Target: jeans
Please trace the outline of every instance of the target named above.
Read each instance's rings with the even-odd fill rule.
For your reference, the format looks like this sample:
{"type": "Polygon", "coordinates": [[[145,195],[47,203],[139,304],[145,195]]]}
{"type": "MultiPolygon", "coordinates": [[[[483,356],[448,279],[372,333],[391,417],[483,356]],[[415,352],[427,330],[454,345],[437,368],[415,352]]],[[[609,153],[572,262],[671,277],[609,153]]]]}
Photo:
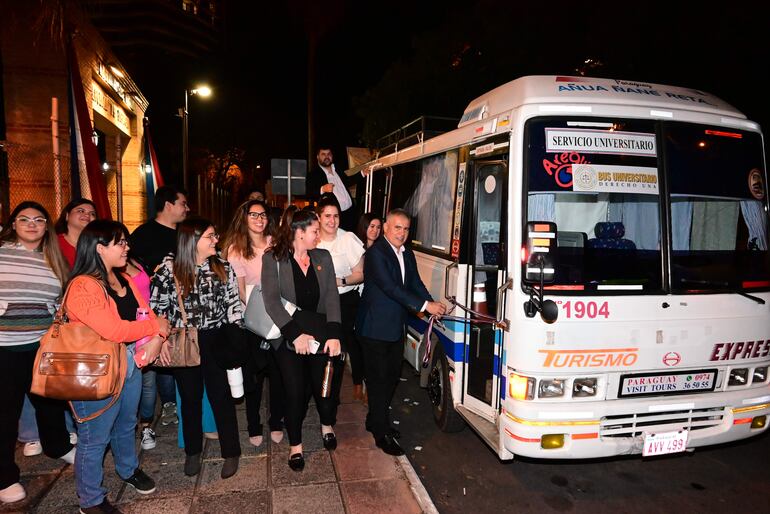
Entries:
{"type": "Polygon", "coordinates": [[[150,366],[142,371],[142,389],[140,405],[140,419],[144,422],[151,422],[155,416],[156,397],[159,393],[161,399],[161,403],[175,402],[175,384],[174,377],[171,371],[163,369],[159,370],[150,366]]]}
{"type": "MultiPolygon", "coordinates": [[[[81,508],[93,507],[102,503],[108,491],[102,485],[104,473],[103,466],[103,459],[108,445],[110,445],[114,460],[117,474],[123,479],[130,478],[139,466],[135,443],[135,429],[137,422],[137,412],[141,391],[142,376],[134,362],[133,351],[128,351],[128,372],[119,399],[106,411],[96,418],[79,425],[77,449],[75,459],[76,490],[81,508]]],[[[80,418],[86,416],[105,406],[112,398],[95,401],[72,401],[75,411],[80,418]]]]}
{"type": "MultiPolygon", "coordinates": [[[[35,409],[27,396],[25,396],[21,416],[19,420],[18,437],[18,441],[25,443],[39,441],[40,438],[37,426],[35,409]]],[[[69,408],[65,412],[65,421],[67,429],[69,433],[76,433],[76,427],[69,408]]]]}

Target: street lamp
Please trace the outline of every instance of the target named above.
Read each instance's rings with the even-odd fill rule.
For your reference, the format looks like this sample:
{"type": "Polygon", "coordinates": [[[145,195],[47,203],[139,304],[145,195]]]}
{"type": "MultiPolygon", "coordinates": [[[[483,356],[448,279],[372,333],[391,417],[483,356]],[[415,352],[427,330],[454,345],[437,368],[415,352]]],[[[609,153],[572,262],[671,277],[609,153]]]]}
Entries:
{"type": "Polygon", "coordinates": [[[212,91],[210,87],[206,85],[201,85],[193,89],[189,90],[185,89],[184,108],[182,113],[183,123],[183,147],[182,151],[183,155],[183,182],[184,188],[189,194],[188,179],[188,100],[189,96],[194,95],[204,98],[211,97],[212,91]]]}

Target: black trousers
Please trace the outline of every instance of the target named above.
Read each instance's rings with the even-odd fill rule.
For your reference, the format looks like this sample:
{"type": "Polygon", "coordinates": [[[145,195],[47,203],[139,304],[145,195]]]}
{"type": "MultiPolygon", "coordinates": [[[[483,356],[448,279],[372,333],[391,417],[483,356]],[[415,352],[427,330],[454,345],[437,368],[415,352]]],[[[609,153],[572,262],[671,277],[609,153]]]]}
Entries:
{"type": "Polygon", "coordinates": [[[52,458],[58,458],[69,452],[72,448],[65,422],[65,411],[68,407],[66,402],[45,398],[29,393],[36,350],[16,352],[6,349],[0,349],[0,375],[2,379],[0,409],[0,489],[3,489],[19,481],[20,472],[14,457],[18,431],[18,424],[23,406],[24,395],[27,394],[35,409],[36,419],[41,442],[45,455],[52,458]]]}
{"type": "Polygon", "coordinates": [[[275,356],[275,352],[272,348],[265,350],[258,348],[261,340],[258,336],[249,332],[249,349],[246,361],[243,367],[245,392],[245,402],[249,436],[252,437],[262,435],[263,427],[260,417],[260,410],[263,391],[263,386],[265,379],[269,379],[269,418],[268,422],[270,431],[282,431],[284,426],[285,408],[285,393],[281,375],[275,356]]]}
{"type": "Polygon", "coordinates": [[[201,453],[203,442],[202,415],[202,403],[204,384],[210,401],[218,433],[223,458],[240,456],[241,452],[235,406],[227,380],[226,371],[217,365],[212,352],[219,341],[226,337],[223,329],[198,330],[201,362],[201,366],[173,369],[182,403],[181,410],[183,421],[183,432],[186,455],[191,456],[201,453]]]}
{"type": "Polygon", "coordinates": [[[365,371],[369,408],[366,420],[366,427],[377,440],[385,435],[390,431],[389,407],[401,374],[401,365],[403,357],[403,341],[385,341],[363,337],[359,335],[364,355],[365,371]]]}
{"type": "MultiPolygon", "coordinates": [[[[354,331],[354,325],[360,301],[360,294],[356,291],[350,291],[340,295],[341,319],[342,323],[342,351],[346,352],[350,359],[353,384],[359,385],[363,383],[364,375],[364,368],[363,355],[361,345],[354,331]]],[[[339,389],[337,389],[335,394],[339,397],[339,389]]]]}
{"type": "Polygon", "coordinates": [[[314,397],[321,424],[326,425],[336,425],[337,404],[333,397],[321,398],[321,388],[325,366],[328,360],[328,356],[324,354],[299,355],[287,348],[286,344],[282,343],[275,354],[281,374],[286,393],[286,402],[285,421],[290,445],[295,446],[302,443],[302,425],[307,411],[310,394],[314,397]]]}

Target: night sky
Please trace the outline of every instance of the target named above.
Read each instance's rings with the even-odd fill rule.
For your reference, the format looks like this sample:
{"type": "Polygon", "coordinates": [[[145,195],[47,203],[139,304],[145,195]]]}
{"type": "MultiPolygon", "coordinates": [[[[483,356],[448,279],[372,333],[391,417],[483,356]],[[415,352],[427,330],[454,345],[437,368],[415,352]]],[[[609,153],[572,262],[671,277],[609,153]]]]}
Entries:
{"type": "Polygon", "coordinates": [[[123,60],[149,101],[153,136],[164,174],[173,181],[181,166],[181,121],[174,115],[183,102],[183,90],[205,80],[216,92],[208,101],[190,98],[191,153],[205,148],[218,153],[233,145],[246,151],[246,168],[259,164],[266,168],[271,157],[307,157],[307,58],[310,38],[317,40],[315,104],[317,141],[332,145],[342,165],[345,146],[359,146],[423,114],[459,117],[469,100],[496,86],[528,74],[574,74],[582,66],[588,75],[659,83],[702,89],[721,97],[767,128],[770,116],[764,81],[768,60],[766,16],[756,11],[757,2],[723,2],[708,8],[704,2],[549,2],[483,1],[479,2],[361,1],[330,0],[322,2],[291,1],[271,3],[228,1],[221,49],[193,60],[160,53],[123,60]],[[598,64],[585,68],[586,58],[598,64]]]}

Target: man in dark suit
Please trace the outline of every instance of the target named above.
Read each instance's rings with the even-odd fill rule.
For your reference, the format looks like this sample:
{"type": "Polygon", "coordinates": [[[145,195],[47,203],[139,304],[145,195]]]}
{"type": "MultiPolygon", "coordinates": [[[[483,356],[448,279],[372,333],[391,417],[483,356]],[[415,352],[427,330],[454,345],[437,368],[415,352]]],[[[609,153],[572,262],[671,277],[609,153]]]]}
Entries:
{"type": "Polygon", "coordinates": [[[369,410],[365,426],[373,435],[377,445],[386,453],[393,455],[403,455],[403,450],[396,440],[401,435],[389,425],[389,406],[400,377],[405,325],[410,312],[426,312],[437,315],[445,314],[445,306],[433,300],[419,276],[414,253],[404,245],[408,238],[410,219],[407,213],[399,208],[389,212],[383,227],[383,237],[377,240],[365,253],[364,289],[356,321],[356,332],[360,339],[364,356],[366,385],[368,393],[369,410]]]}
{"type": "Polygon", "coordinates": [[[335,196],[340,207],[340,228],[355,232],[358,220],[358,213],[353,199],[349,193],[347,188],[357,181],[357,178],[349,177],[343,173],[337,173],[333,160],[333,155],[331,149],[321,146],[317,153],[317,166],[310,166],[306,182],[306,197],[313,201],[317,201],[321,195],[330,193],[335,196]]]}

